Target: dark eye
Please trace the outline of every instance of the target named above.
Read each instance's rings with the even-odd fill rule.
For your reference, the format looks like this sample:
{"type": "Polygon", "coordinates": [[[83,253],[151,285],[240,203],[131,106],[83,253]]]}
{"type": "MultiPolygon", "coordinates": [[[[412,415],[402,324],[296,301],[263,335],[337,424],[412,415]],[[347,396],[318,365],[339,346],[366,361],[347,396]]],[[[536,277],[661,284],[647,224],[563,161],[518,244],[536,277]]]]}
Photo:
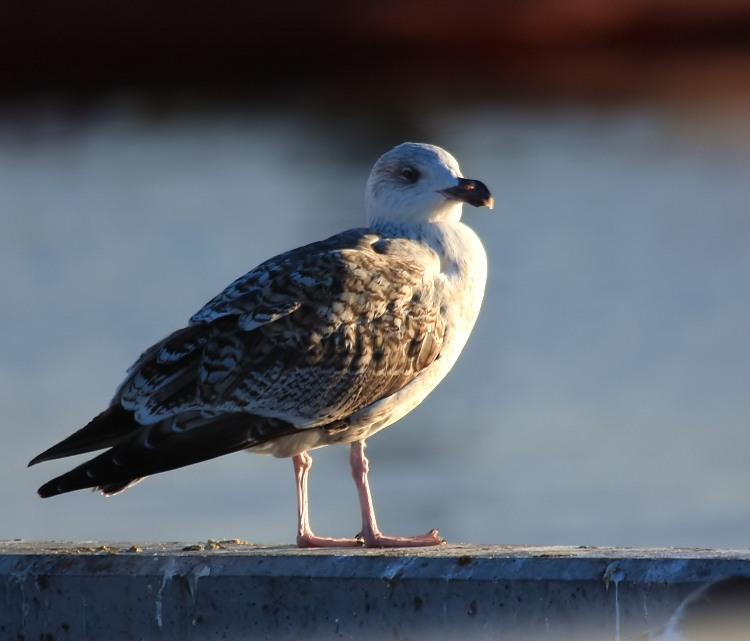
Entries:
{"type": "Polygon", "coordinates": [[[401,172],[401,176],[407,181],[412,183],[416,181],[419,177],[419,173],[413,168],[408,166],[403,168],[401,172]]]}

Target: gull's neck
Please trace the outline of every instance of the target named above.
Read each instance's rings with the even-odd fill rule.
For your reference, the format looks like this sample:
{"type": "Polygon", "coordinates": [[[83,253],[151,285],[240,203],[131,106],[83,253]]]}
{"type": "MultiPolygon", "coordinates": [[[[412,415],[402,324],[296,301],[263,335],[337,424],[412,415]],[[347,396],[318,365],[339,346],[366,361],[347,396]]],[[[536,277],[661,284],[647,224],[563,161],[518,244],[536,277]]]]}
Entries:
{"type": "Polygon", "coordinates": [[[446,285],[450,288],[468,288],[483,291],[486,282],[487,270],[486,254],[480,240],[473,230],[458,220],[442,220],[431,222],[409,223],[379,220],[374,222],[371,228],[387,236],[410,239],[427,244],[437,253],[440,259],[440,272],[446,280],[446,285]]]}

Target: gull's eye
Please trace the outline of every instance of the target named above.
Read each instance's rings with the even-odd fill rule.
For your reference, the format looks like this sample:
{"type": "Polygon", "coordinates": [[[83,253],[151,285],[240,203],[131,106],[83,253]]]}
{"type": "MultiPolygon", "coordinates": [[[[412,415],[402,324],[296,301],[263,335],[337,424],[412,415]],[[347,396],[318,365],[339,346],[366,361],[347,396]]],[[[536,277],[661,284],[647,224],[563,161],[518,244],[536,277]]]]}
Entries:
{"type": "Polygon", "coordinates": [[[418,171],[411,167],[407,166],[401,170],[401,175],[406,181],[411,183],[415,182],[419,177],[418,171]]]}

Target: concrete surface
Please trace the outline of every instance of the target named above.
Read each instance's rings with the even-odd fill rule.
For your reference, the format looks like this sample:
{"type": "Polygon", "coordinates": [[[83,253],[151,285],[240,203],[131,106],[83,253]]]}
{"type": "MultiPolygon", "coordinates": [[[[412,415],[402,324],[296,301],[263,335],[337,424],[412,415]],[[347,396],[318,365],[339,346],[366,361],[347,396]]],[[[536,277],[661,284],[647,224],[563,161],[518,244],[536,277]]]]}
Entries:
{"type": "Polygon", "coordinates": [[[293,547],[226,541],[191,545],[182,543],[117,543],[0,541],[0,639],[26,640],[215,639],[556,639],[624,639],[663,624],[684,596],[703,584],[731,575],[750,575],[750,550],[638,549],[454,545],[418,550],[299,550],[293,547]]]}

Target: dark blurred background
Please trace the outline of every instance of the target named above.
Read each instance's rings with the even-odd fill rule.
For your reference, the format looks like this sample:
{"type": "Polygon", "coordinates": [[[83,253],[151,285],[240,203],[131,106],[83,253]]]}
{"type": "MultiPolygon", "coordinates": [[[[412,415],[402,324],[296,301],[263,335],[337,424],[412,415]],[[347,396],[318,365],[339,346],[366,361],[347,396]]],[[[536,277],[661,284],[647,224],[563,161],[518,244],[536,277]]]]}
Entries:
{"type": "MultiPolygon", "coordinates": [[[[0,320],[0,402],[4,410],[1,496],[4,538],[181,539],[228,538],[291,542],[296,524],[291,463],[240,454],[157,477],[110,501],[80,493],[42,502],[34,488],[69,465],[63,461],[25,470],[26,460],[84,424],[105,406],[127,368],[144,348],[178,326],[227,283],[274,253],[362,223],[364,182],[376,157],[404,139],[436,143],[455,153],[466,175],[486,181],[496,195],[494,213],[468,212],[465,218],[483,238],[491,261],[484,312],[457,368],[423,406],[370,442],[375,496],[384,530],[404,535],[438,526],[449,540],[551,544],[747,546],[750,419],[750,287],[750,3],[743,1],[562,0],[344,3],[0,2],[0,320]]],[[[313,525],[321,534],[352,535],[358,527],[356,503],[343,448],[318,453],[312,477],[313,525]]]]}
{"type": "Polygon", "coordinates": [[[734,90],[747,92],[747,54],[750,25],[750,5],[743,0],[681,1],[615,0],[603,4],[592,0],[552,0],[448,2],[309,3],[171,2],[40,2],[4,2],[0,8],[0,66],[5,91],[22,93],[50,90],[98,93],[126,88],[149,92],[190,88],[227,96],[242,92],[254,97],[299,86],[323,86],[335,95],[353,91],[361,98],[383,83],[412,95],[428,91],[466,97],[507,96],[623,98],[634,94],[666,96],[677,91],[697,92],[735,82],[734,90]]]}

